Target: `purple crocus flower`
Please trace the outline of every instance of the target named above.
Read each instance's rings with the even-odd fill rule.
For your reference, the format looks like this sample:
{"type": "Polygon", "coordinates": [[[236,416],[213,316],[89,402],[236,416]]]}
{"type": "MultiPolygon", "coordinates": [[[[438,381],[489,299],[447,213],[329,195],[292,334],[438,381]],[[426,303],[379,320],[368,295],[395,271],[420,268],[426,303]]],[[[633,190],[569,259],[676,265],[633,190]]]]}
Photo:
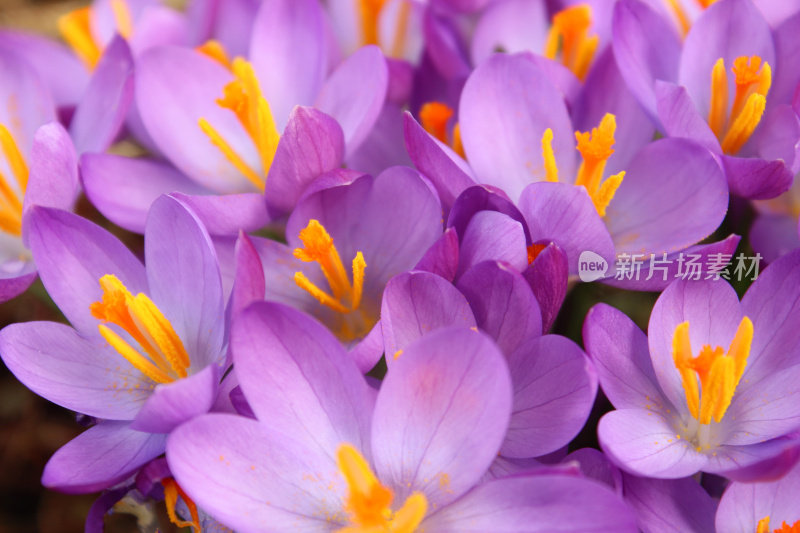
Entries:
{"type": "Polygon", "coordinates": [[[188,418],[207,411],[215,400],[224,354],[225,327],[222,289],[216,257],[210,239],[193,214],[176,200],[165,196],[153,205],[145,234],[146,267],[111,234],[74,214],[52,208],[32,207],[29,216],[29,243],[44,286],[72,325],[38,322],[13,324],[0,331],[0,352],[7,367],[32,391],[62,406],[96,418],[101,421],[60,449],[48,462],[41,480],[45,486],[67,492],[93,492],[115,484],[164,451],[165,434],[188,418]]]}
{"type": "Polygon", "coordinates": [[[673,29],[659,13],[638,0],[625,0],[615,5],[614,24],[614,50],[621,72],[631,91],[668,136],[694,139],[720,157],[732,193],[747,198],[765,199],[776,196],[790,187],[792,176],[784,161],[760,158],[752,146],[765,128],[758,128],[765,110],[781,103],[788,103],[798,80],[793,64],[792,51],[796,45],[797,32],[785,30],[783,46],[777,50],[771,29],[757,8],[748,0],[723,0],[710,6],[693,25],[682,45],[673,29]]]}
{"type": "Polygon", "coordinates": [[[464,328],[440,330],[408,346],[390,370],[376,395],[335,337],[305,314],[279,304],[257,303],[246,309],[234,323],[232,337],[234,359],[241,385],[259,420],[220,414],[202,416],[178,428],[168,440],[167,458],[173,474],[190,497],[223,523],[240,531],[364,531],[374,527],[396,531],[546,531],[559,530],[634,531],[633,517],[616,496],[602,486],[574,476],[544,474],[512,477],[478,484],[499,449],[508,423],[511,407],[511,381],[501,353],[486,335],[464,328]]]}
{"type": "Polygon", "coordinates": [[[595,362],[601,386],[616,409],[602,417],[598,427],[599,441],[610,458],[624,469],[638,475],[666,478],[684,477],[700,471],[721,474],[733,479],[756,479],[775,476],[797,454],[791,452],[793,440],[785,435],[800,427],[800,405],[795,384],[800,377],[800,362],[798,358],[795,287],[800,271],[800,252],[794,252],[771,264],[753,284],[740,303],[734,290],[724,281],[677,281],[670,285],[658,299],[651,315],[647,337],[621,312],[601,304],[591,310],[584,325],[584,338],[588,354],[595,362]]]}

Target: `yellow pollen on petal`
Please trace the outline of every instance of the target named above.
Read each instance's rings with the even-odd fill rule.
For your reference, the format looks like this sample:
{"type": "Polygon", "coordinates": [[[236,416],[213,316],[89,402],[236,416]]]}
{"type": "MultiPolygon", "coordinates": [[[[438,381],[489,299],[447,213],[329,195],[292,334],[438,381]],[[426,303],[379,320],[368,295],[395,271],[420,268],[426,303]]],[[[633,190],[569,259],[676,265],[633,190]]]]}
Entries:
{"type": "Polygon", "coordinates": [[[733,75],[736,88],[732,104],[729,103],[728,80],[723,58],[718,59],[712,68],[710,105],[708,119],[709,126],[720,141],[723,152],[730,155],[736,154],[749,139],[762,118],[766,104],[766,97],[772,82],[771,67],[758,56],[740,56],[735,59],[731,71],[733,75]]]}
{"type": "Polygon", "coordinates": [[[400,509],[393,511],[391,507],[394,496],[392,490],[382,485],[373,473],[364,457],[350,444],[341,444],[337,451],[337,465],[347,484],[348,494],[344,509],[349,516],[350,525],[336,531],[339,533],[370,533],[374,532],[403,533],[413,533],[422,521],[427,511],[427,500],[422,493],[416,492],[408,497],[400,509]]]}
{"type": "Polygon", "coordinates": [[[93,70],[98,62],[102,52],[101,48],[92,35],[90,25],[90,19],[91,11],[89,7],[86,7],[77,9],[62,16],[58,20],[58,28],[62,37],[86,66],[89,70],[93,70]]]}
{"type": "Polygon", "coordinates": [[[553,16],[552,24],[546,41],[544,55],[551,59],[555,59],[558,54],[560,45],[562,64],[573,72],[580,80],[584,80],[598,45],[599,40],[597,35],[589,35],[589,30],[592,25],[592,10],[588,4],[581,4],[566,8],[553,16]]]}
{"type": "Polygon", "coordinates": [[[180,528],[187,527],[191,527],[194,533],[200,533],[202,530],[200,523],[199,514],[195,503],[186,494],[173,478],[167,478],[161,481],[164,489],[164,495],[168,516],[171,522],[180,528]],[[180,520],[176,512],[176,506],[180,497],[188,509],[192,519],[191,521],[180,520]]]}
{"type": "Polygon", "coordinates": [[[133,32],[133,22],[129,7],[125,0],[111,0],[110,4],[114,17],[118,33],[125,39],[129,39],[133,32]]]}
{"type": "Polygon", "coordinates": [[[207,56],[216,61],[229,70],[232,68],[231,61],[224,46],[218,41],[212,39],[195,48],[195,50],[202,54],[207,56]]]}
{"type": "MultiPolygon", "coordinates": [[[[242,58],[238,57],[232,61],[230,69],[235,78],[223,88],[223,96],[216,101],[219,106],[233,112],[255,146],[258,153],[263,171],[262,176],[247,163],[212,125],[204,118],[199,118],[198,125],[225,157],[257,188],[263,192],[267,175],[272,164],[280,137],[268,103],[262,93],[252,65],[242,58]]],[[[212,54],[216,54],[215,60],[227,56],[222,49],[222,56],[219,55],[221,47],[211,46],[212,54]]],[[[206,48],[200,51],[207,54],[210,50],[206,48]]]]}
{"type": "Polygon", "coordinates": [[[93,316],[103,322],[97,326],[105,340],[122,356],[149,378],[158,383],[167,383],[187,376],[187,370],[191,364],[189,356],[182,342],[169,321],[152,301],[143,292],[134,296],[116,276],[108,274],[100,278],[100,285],[103,291],[101,300],[92,304],[90,310],[93,316]],[[106,324],[114,325],[129,335],[139,345],[140,349],[136,349],[118,333],[106,324]]]}
{"type": "Polygon", "coordinates": [[[461,140],[460,128],[458,122],[453,126],[452,133],[452,140],[448,139],[447,127],[448,123],[454,114],[454,110],[444,103],[435,101],[424,104],[421,108],[419,114],[421,124],[426,131],[439,141],[448,146],[461,157],[465,158],[463,147],[461,140]]]}
{"type": "Polygon", "coordinates": [[[29,169],[11,133],[4,125],[0,123],[0,150],[8,164],[17,186],[9,182],[4,175],[0,172],[0,230],[13,235],[21,236],[23,200],[27,185],[29,174],[29,169]]]}
{"type": "Polygon", "coordinates": [[[689,322],[683,322],[677,326],[673,335],[672,347],[673,361],[680,374],[689,412],[701,424],[709,425],[712,419],[718,423],[722,420],[731,402],[746,367],[753,336],[753,324],[747,316],[741,320],[727,353],[722,347],[703,346],[697,357],[693,357],[689,336],[689,322]]]}
{"type": "Polygon", "coordinates": [[[585,187],[600,216],[604,216],[607,207],[624,178],[625,171],[611,176],[604,181],[602,180],[607,159],[614,153],[613,147],[615,140],[616,119],[614,115],[607,113],[601,121],[598,127],[592,129],[591,133],[587,132],[576,132],[577,149],[581,154],[583,161],[580,166],[574,185],[585,187]]]}

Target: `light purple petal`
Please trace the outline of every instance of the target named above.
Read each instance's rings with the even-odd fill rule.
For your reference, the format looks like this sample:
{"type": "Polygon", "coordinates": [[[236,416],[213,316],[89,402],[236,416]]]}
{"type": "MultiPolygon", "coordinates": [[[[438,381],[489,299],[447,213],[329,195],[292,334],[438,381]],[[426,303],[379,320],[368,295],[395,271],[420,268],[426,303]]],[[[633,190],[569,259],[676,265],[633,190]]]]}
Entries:
{"type": "Polygon", "coordinates": [[[190,42],[195,45],[199,45],[210,39],[216,39],[221,43],[232,57],[239,56],[246,57],[248,53],[254,21],[261,3],[257,0],[195,0],[187,5],[186,13],[190,35],[190,42]]]}
{"type": "Polygon", "coordinates": [[[99,61],[84,95],[75,112],[70,124],[70,132],[74,140],[77,153],[90,152],[101,152],[106,150],[120,131],[134,96],[133,59],[128,43],[121,37],[116,37],[105,50],[99,61]]]}
{"type": "Polygon", "coordinates": [[[130,427],[135,430],[153,433],[168,433],[181,424],[197,416],[204,414],[209,411],[213,404],[217,394],[219,379],[219,372],[216,366],[212,365],[188,377],[181,379],[169,384],[162,384],[157,386],[139,412],[130,427]]]}
{"type": "Polygon", "coordinates": [[[663,480],[624,475],[623,480],[625,500],[633,509],[636,514],[638,524],[644,533],[705,533],[714,531],[714,518],[717,504],[701,486],[692,478],[686,478],[670,480],[663,480]]]}
{"type": "Polygon", "coordinates": [[[584,476],[602,483],[614,490],[618,494],[622,495],[622,472],[610,462],[603,452],[594,448],[581,448],[565,456],[563,462],[578,462],[580,467],[580,471],[584,476]]]}
{"type": "Polygon", "coordinates": [[[542,157],[541,140],[546,128],[551,128],[554,136],[552,144],[559,172],[566,176],[575,175],[575,161],[574,139],[572,127],[563,98],[528,54],[507,55],[496,54],[480,65],[469,78],[463,90],[459,112],[461,133],[465,151],[479,182],[495,185],[503,189],[513,201],[518,199],[524,187],[530,183],[543,180],[545,173],[542,157]]]}
{"type": "Polygon", "coordinates": [[[502,190],[495,187],[482,185],[476,185],[464,190],[457,198],[447,219],[447,226],[456,230],[459,239],[463,238],[467,227],[477,212],[484,211],[495,211],[501,213],[522,224],[525,235],[526,243],[531,241],[525,218],[521,212],[502,190]]]}
{"type": "Polygon", "coordinates": [[[337,339],[323,326],[302,312],[275,303],[255,303],[243,312],[233,326],[232,339],[234,363],[242,389],[258,419],[268,424],[270,428],[292,436],[302,442],[316,455],[330,456],[332,462],[338,445],[346,441],[364,453],[368,448],[370,419],[372,411],[373,393],[357,368],[337,339]]]}
{"type": "Polygon", "coordinates": [[[781,215],[761,214],[754,221],[749,233],[749,240],[754,250],[762,255],[764,263],[770,263],[800,246],[800,238],[798,234],[798,221],[790,216],[781,215]]]}
{"type": "Polygon", "coordinates": [[[789,189],[793,180],[792,173],[784,161],[778,160],[769,161],[758,158],[747,158],[722,155],[721,159],[726,175],[731,193],[747,199],[768,199],[776,197],[789,189]]]}
{"type": "Polygon", "coordinates": [[[24,198],[24,208],[34,205],[64,209],[69,209],[75,201],[79,190],[78,171],[78,162],[76,152],[68,133],[60,124],[55,122],[44,125],[37,130],[29,160],[29,179],[24,198]]]}
{"type": "Polygon", "coordinates": [[[86,431],[60,448],[50,459],[45,467],[42,477],[42,484],[50,489],[68,493],[91,493],[110,487],[130,476],[135,470],[164,452],[166,435],[152,434],[130,430],[128,423],[118,422],[102,422],[86,431]]]}
{"type": "Polygon", "coordinates": [[[246,193],[222,195],[190,195],[177,192],[172,196],[179,200],[192,210],[210,235],[217,236],[229,236],[236,235],[240,231],[256,231],[262,228],[270,222],[270,217],[267,211],[263,195],[259,193],[246,193]]]}
{"type": "Polygon", "coordinates": [[[567,292],[568,284],[568,262],[566,254],[559,246],[552,242],[540,251],[534,260],[522,274],[530,285],[539,306],[542,318],[542,331],[546,332],[550,330],[559,312],[567,292]]]}
{"type": "Polygon", "coordinates": [[[320,89],[328,68],[323,29],[323,15],[321,6],[314,0],[268,0],[263,2],[254,21],[250,46],[250,56],[263,93],[270,105],[277,127],[281,131],[295,105],[311,105],[320,89]]]}
{"type": "Polygon", "coordinates": [[[364,173],[377,175],[388,167],[400,165],[405,166],[412,166],[412,162],[404,145],[403,132],[403,119],[405,111],[400,105],[387,101],[366,138],[353,153],[348,155],[345,163],[347,167],[360,169],[364,173]]]}
{"type": "Polygon", "coordinates": [[[700,113],[691,99],[685,87],[669,82],[657,80],[655,84],[656,108],[663,130],[667,136],[691,139],[699,143],[715,154],[721,154],[722,150],[719,141],[712,131],[706,120],[700,113]]]}
{"type": "Polygon", "coordinates": [[[28,322],[8,326],[0,334],[0,352],[6,365],[19,380],[34,392],[63,407],[96,417],[118,420],[132,420],[152,391],[153,382],[131,366],[122,356],[100,342],[82,337],[73,329],[65,325],[51,322],[28,322]]]}
{"type": "Polygon", "coordinates": [[[348,352],[349,356],[355,363],[359,370],[365,375],[377,365],[384,353],[384,343],[380,320],[379,319],[368,333],[354,345],[350,347],[348,352]]]}
{"type": "Polygon", "coordinates": [[[0,278],[0,303],[10,300],[23,293],[33,282],[36,278],[37,274],[33,263],[30,262],[22,268],[28,271],[18,275],[13,275],[9,277],[4,277],[0,278]]]}
{"type": "Polygon", "coordinates": [[[776,438],[755,444],[740,446],[722,446],[718,448],[716,455],[709,456],[709,463],[704,470],[710,473],[725,477],[733,481],[749,482],[770,481],[782,477],[793,465],[797,463],[800,456],[800,447],[798,449],[797,432],[791,437],[776,438]]]}
{"type": "Polygon", "coordinates": [[[106,274],[113,274],[134,294],[147,291],[147,281],[144,268],[139,260],[112,234],[85,219],[71,213],[55,209],[33,206],[28,211],[29,237],[30,247],[42,281],[50,296],[74,327],[83,335],[99,337],[97,326],[99,322],[91,313],[89,308],[91,304],[101,299],[102,291],[98,280],[106,274]]]}
{"type": "Polygon", "coordinates": [[[455,279],[459,260],[459,246],[458,237],[454,228],[448,228],[442,235],[428,250],[415,267],[416,270],[421,270],[431,272],[438,275],[451,282],[455,279]]]}
{"type": "Polygon", "coordinates": [[[191,194],[200,194],[205,190],[172,166],[155,160],[140,158],[132,158],[110,154],[84,154],[80,159],[81,180],[87,196],[94,206],[107,218],[119,226],[137,233],[144,233],[146,217],[152,203],[161,195],[176,192],[191,194]]]}
{"type": "Polygon", "coordinates": [[[149,48],[167,45],[181,45],[186,46],[190,44],[190,31],[188,19],[180,12],[170,7],[151,3],[143,8],[137,18],[134,32],[130,38],[129,43],[135,56],[139,55],[149,48]]]}
{"type": "Polygon", "coordinates": [[[453,501],[468,490],[480,479],[496,456],[506,430],[511,409],[511,382],[502,354],[487,336],[469,329],[449,328],[433,332],[409,346],[394,363],[383,382],[375,407],[372,431],[372,451],[377,477],[395,489],[396,501],[402,501],[413,492],[420,491],[426,496],[429,508],[434,509],[453,501]]]}
{"type": "Polygon", "coordinates": [[[658,412],[642,409],[626,409],[609,412],[601,418],[598,427],[598,437],[604,452],[619,466],[627,471],[642,476],[672,479],[690,476],[703,469],[708,461],[707,456],[696,451],[691,442],[679,437],[672,424],[658,412]]]}
{"type": "Polygon", "coordinates": [[[798,157],[800,153],[800,117],[790,104],[779,104],[765,114],[758,130],[754,134],[754,138],[752,142],[759,157],[769,160],[781,159],[795,172],[800,171],[798,157]]]}
{"type": "Polygon", "coordinates": [[[279,216],[291,211],[311,181],[323,174],[340,166],[344,158],[344,137],[340,126],[334,119],[313,108],[299,106],[292,110],[285,129],[282,135],[267,179],[265,193],[268,208],[273,216],[279,216]]]}
{"type": "MultiPolygon", "coordinates": [[[[49,92],[36,71],[18,55],[17,49],[5,50],[2,46],[2,38],[4,34],[0,33],[0,79],[4,80],[0,89],[0,122],[7,127],[24,157],[30,153],[35,133],[40,126],[56,119],[55,108],[49,92]]],[[[4,175],[8,175],[5,157],[0,160],[0,170],[4,175]]]]}
{"type": "Polygon", "coordinates": [[[229,305],[231,317],[235,317],[251,303],[258,301],[264,298],[266,287],[263,266],[251,238],[241,231],[235,245],[235,259],[236,263],[235,278],[229,305]]]}
{"type": "MultiPolygon", "coordinates": [[[[800,41],[796,29],[800,21],[800,12],[798,6],[794,6],[792,16],[783,21],[775,30],[773,34],[777,64],[777,68],[773,69],[774,76],[768,97],[767,104],[781,104],[790,102],[800,79],[797,69],[790,67],[800,51],[800,41]]],[[[777,5],[788,5],[792,2],[781,2],[777,5]]],[[[769,4],[776,4],[774,1],[769,4]]]]}
{"type": "Polygon", "coordinates": [[[425,51],[439,72],[445,79],[452,80],[466,79],[471,71],[471,66],[457,25],[447,17],[435,14],[432,10],[426,9],[423,23],[423,29],[425,41],[425,51]]]}
{"type": "Polygon", "coordinates": [[[506,263],[513,269],[520,272],[527,267],[527,253],[524,230],[521,223],[502,213],[495,211],[479,211],[471,218],[464,231],[461,241],[457,278],[475,265],[484,261],[502,261],[506,263]]]}
{"type": "Polygon", "coordinates": [[[492,54],[498,51],[513,53],[528,51],[539,53],[543,52],[550,26],[546,3],[538,0],[507,0],[491,2],[489,6],[481,15],[475,28],[471,43],[471,55],[473,64],[479,65],[492,54]]]}
{"type": "Polygon", "coordinates": [[[316,98],[315,106],[338,121],[343,129],[347,156],[351,155],[366,138],[379,116],[386,98],[388,82],[388,67],[381,51],[376,46],[366,46],[361,48],[347,59],[329,76],[316,98]]]}
{"type": "Polygon", "coordinates": [[[145,259],[150,290],[149,295],[170,321],[176,332],[183,342],[191,361],[190,372],[197,372],[207,365],[219,362],[222,352],[225,324],[222,319],[224,311],[223,289],[216,254],[210,238],[198,219],[183,203],[169,196],[164,196],[155,201],[147,219],[145,231],[145,259]]]}

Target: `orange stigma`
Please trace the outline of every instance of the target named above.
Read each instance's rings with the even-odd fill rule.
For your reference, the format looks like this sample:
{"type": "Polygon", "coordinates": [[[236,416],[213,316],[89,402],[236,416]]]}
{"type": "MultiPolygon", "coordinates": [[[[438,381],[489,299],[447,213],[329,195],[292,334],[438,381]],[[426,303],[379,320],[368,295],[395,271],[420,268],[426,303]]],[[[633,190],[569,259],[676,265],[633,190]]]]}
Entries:
{"type": "Polygon", "coordinates": [[[439,141],[448,146],[461,157],[466,159],[461,139],[459,123],[455,124],[452,131],[452,139],[448,139],[447,128],[448,122],[454,114],[454,110],[445,104],[440,102],[428,102],[421,107],[419,114],[421,123],[424,129],[439,141]]]}
{"type": "Polygon", "coordinates": [[[105,340],[134,367],[156,383],[168,383],[187,376],[190,360],[182,342],[169,321],[152,301],[143,292],[133,296],[116,276],[108,274],[100,278],[99,282],[103,291],[102,300],[91,304],[90,309],[93,316],[104,322],[97,327],[105,340]],[[141,347],[141,351],[131,346],[125,338],[105,324],[114,325],[127,334],[141,347]]]}
{"type": "MultiPolygon", "coordinates": [[[[262,169],[261,174],[249,165],[205,118],[200,118],[198,124],[211,141],[224,155],[258,190],[263,191],[265,187],[266,177],[272,164],[280,137],[275,124],[269,105],[262,93],[252,65],[238,56],[229,66],[235,78],[223,88],[223,97],[216,101],[219,106],[232,111],[253,142],[259,155],[262,169]]],[[[212,44],[207,43],[201,47],[200,52],[220,62],[228,58],[220,43],[212,44]]]]}
{"type": "Polygon", "coordinates": [[[27,165],[11,133],[4,125],[0,123],[0,149],[6,160],[14,178],[14,182],[9,182],[4,175],[0,172],[0,230],[13,235],[20,236],[22,227],[23,198],[27,187],[29,172],[27,165]]]}
{"type": "MultiPolygon", "coordinates": [[[[779,528],[772,530],[772,533],[800,533],[800,519],[791,525],[784,521],[779,528]]],[[[767,516],[758,521],[756,533],[770,533],[770,517],[767,516]]]]}
{"type": "Polygon", "coordinates": [[[719,58],[712,69],[711,80],[711,94],[708,124],[720,142],[723,152],[730,155],[735,155],[749,139],[761,120],[766,104],[766,97],[771,85],[772,78],[770,65],[758,56],[740,56],[735,59],[731,71],[735,77],[735,94],[729,110],[728,79],[723,58],[719,58]]]}
{"type": "Polygon", "coordinates": [[[584,80],[586,76],[598,45],[598,36],[588,34],[592,24],[592,10],[588,4],[581,4],[566,8],[554,15],[549,33],[546,41],[544,55],[551,59],[556,59],[560,43],[562,64],[573,72],[580,80],[584,80]]]}
{"type": "Polygon", "coordinates": [[[731,402],[745,369],[751,346],[753,334],[753,326],[749,317],[744,317],[738,327],[727,353],[719,346],[713,348],[709,345],[704,345],[697,357],[693,357],[689,334],[689,322],[683,322],[675,328],[672,345],[673,361],[681,377],[688,408],[693,417],[702,425],[709,425],[712,419],[718,423],[722,420],[731,402]]]}
{"type": "Polygon", "coordinates": [[[199,514],[196,505],[186,494],[173,478],[167,478],[161,481],[164,488],[164,495],[167,512],[170,522],[180,528],[189,527],[193,528],[193,533],[201,533],[202,529],[200,523],[199,514]],[[179,518],[176,512],[176,506],[180,497],[188,509],[192,520],[186,521],[179,518]]]}
{"type": "MultiPolygon", "coordinates": [[[[62,37],[78,57],[90,71],[95,68],[103,52],[103,46],[94,37],[91,27],[91,20],[93,15],[91,7],[84,7],[72,11],[58,18],[58,29],[62,37]]],[[[111,0],[110,5],[114,18],[117,32],[125,39],[129,39],[133,32],[133,22],[130,10],[125,0],[111,0]]]]}
{"type": "Polygon", "coordinates": [[[376,532],[413,533],[422,521],[427,511],[427,500],[421,492],[412,493],[397,511],[392,511],[391,506],[394,496],[392,490],[380,484],[364,457],[350,444],[341,444],[337,451],[337,466],[347,482],[348,494],[345,504],[345,510],[349,516],[350,525],[336,531],[339,533],[371,533],[376,532]]]}

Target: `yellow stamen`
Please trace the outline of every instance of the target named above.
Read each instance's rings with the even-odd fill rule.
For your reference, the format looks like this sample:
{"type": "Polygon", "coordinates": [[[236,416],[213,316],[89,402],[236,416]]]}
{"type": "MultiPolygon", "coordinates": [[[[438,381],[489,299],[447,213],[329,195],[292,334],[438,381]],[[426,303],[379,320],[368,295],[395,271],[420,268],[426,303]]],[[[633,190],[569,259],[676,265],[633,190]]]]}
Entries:
{"type": "Polygon", "coordinates": [[[553,133],[551,129],[547,128],[544,133],[541,141],[543,158],[545,171],[545,180],[551,182],[558,182],[558,170],[556,161],[554,156],[554,152],[552,147],[553,133]]]}
{"type": "Polygon", "coordinates": [[[16,188],[9,183],[4,175],[0,172],[0,230],[17,236],[21,235],[23,199],[27,186],[29,174],[29,169],[11,133],[4,125],[0,124],[0,150],[6,159],[17,184],[16,188]]]}
{"type": "Polygon", "coordinates": [[[213,40],[209,40],[196,48],[197,51],[213,59],[229,70],[232,68],[231,61],[223,45],[219,41],[213,40]]]}
{"type": "Polygon", "coordinates": [[[589,30],[592,24],[592,9],[587,3],[566,8],[553,16],[552,24],[546,41],[544,55],[551,59],[555,59],[561,44],[561,63],[568,68],[581,80],[585,78],[599,42],[597,35],[589,36],[589,30]]]}
{"type": "Polygon", "coordinates": [[[196,505],[186,494],[173,478],[168,478],[161,481],[164,488],[164,495],[168,516],[171,522],[180,528],[185,527],[189,527],[193,528],[193,533],[200,533],[202,529],[200,523],[199,514],[196,505]],[[190,513],[192,520],[186,521],[179,519],[176,512],[176,507],[179,496],[183,500],[190,513]]]}
{"type": "Polygon", "coordinates": [[[274,158],[280,136],[277,130],[269,105],[262,93],[252,65],[244,59],[237,57],[232,62],[231,69],[235,79],[226,85],[223,90],[223,97],[217,100],[218,105],[233,112],[253,142],[259,154],[264,177],[261,176],[244,161],[221,135],[203,118],[199,119],[199,125],[214,145],[218,147],[229,161],[252,183],[263,192],[267,174],[274,158]]]}
{"type": "Polygon", "coordinates": [[[769,526],[770,518],[771,517],[767,516],[758,521],[756,533],[769,533],[769,526]]]}
{"type": "Polygon", "coordinates": [[[395,32],[390,55],[396,58],[401,58],[404,53],[406,45],[406,34],[407,34],[412,5],[410,1],[406,0],[400,4],[395,31],[395,32]]]}
{"type": "Polygon", "coordinates": [[[62,16],[58,20],[58,28],[61,35],[74,52],[83,62],[89,70],[93,70],[100,58],[102,51],[92,35],[90,27],[90,7],[85,7],[73,11],[62,16]]]}
{"type": "Polygon", "coordinates": [[[133,32],[133,26],[132,17],[128,6],[125,0],[111,0],[110,4],[114,17],[118,33],[125,39],[129,39],[133,32]]]}
{"type": "Polygon", "coordinates": [[[749,139],[762,118],[766,103],[766,97],[772,82],[771,67],[758,56],[740,56],[735,59],[731,70],[735,77],[736,92],[729,113],[728,80],[722,57],[716,61],[712,71],[711,94],[708,121],[710,127],[720,141],[723,152],[730,155],[736,154],[749,139]]]}
{"type": "Polygon", "coordinates": [[[606,114],[597,128],[593,128],[591,132],[576,132],[577,149],[581,154],[583,161],[580,166],[574,185],[584,185],[600,216],[604,216],[608,205],[623,180],[625,173],[621,172],[610,177],[603,182],[602,180],[607,159],[614,153],[613,146],[615,142],[614,136],[616,127],[615,115],[606,114]]]}
{"type": "Polygon", "coordinates": [[[382,531],[393,533],[413,533],[422,521],[427,511],[427,500],[422,493],[416,492],[408,497],[401,508],[392,512],[391,505],[394,495],[391,490],[380,483],[361,454],[349,444],[342,444],[337,451],[337,464],[348,485],[348,497],[345,504],[345,509],[349,515],[351,526],[339,529],[337,533],[364,533],[382,531]]]}
{"type": "Polygon", "coordinates": [[[752,343],[753,325],[749,317],[744,317],[738,327],[727,353],[720,347],[703,346],[698,356],[693,359],[689,337],[689,322],[678,324],[673,336],[673,361],[681,376],[688,408],[693,417],[701,424],[710,425],[712,418],[718,423],[722,420],[732,400],[739,382],[744,372],[752,343]]]}
{"type": "Polygon", "coordinates": [[[685,37],[690,29],[691,24],[688,16],[685,10],[682,6],[679,0],[666,0],[668,5],[668,6],[675,16],[677,20],[682,36],[685,37]]]}
{"type": "Polygon", "coordinates": [[[94,302],[90,307],[92,315],[105,323],[97,325],[101,334],[118,353],[149,378],[159,383],[167,383],[187,376],[187,370],[191,363],[189,357],[181,340],[168,320],[153,302],[145,294],[132,295],[119,279],[109,274],[100,278],[100,285],[103,290],[102,301],[94,302]],[[108,323],[115,325],[128,334],[137,342],[146,355],[135,349],[118,334],[106,325],[108,323]]]}
{"type": "Polygon", "coordinates": [[[466,156],[462,141],[460,130],[460,124],[456,123],[453,129],[453,139],[452,148],[458,155],[464,159],[466,159],[466,156]]]}
{"type": "Polygon", "coordinates": [[[362,44],[367,45],[372,44],[379,45],[379,38],[378,25],[380,13],[387,0],[357,0],[361,23],[361,30],[362,44]]]}

